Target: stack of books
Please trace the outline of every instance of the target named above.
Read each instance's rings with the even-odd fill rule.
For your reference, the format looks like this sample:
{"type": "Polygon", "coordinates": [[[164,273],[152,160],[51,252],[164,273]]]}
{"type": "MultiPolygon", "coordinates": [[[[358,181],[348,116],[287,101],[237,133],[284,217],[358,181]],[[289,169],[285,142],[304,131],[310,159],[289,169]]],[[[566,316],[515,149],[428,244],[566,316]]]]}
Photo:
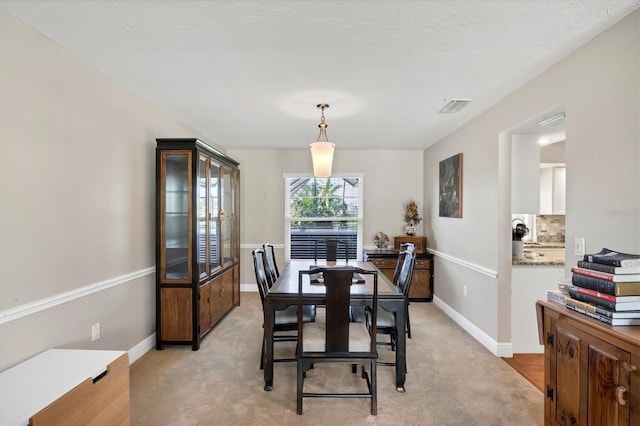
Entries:
{"type": "Polygon", "coordinates": [[[547,291],[547,299],[564,304],[568,308],[614,326],[621,325],[640,325],[640,255],[627,254],[604,248],[600,252],[593,254],[588,254],[572,268],[571,285],[563,287],[564,292],[554,291],[547,291]]]}

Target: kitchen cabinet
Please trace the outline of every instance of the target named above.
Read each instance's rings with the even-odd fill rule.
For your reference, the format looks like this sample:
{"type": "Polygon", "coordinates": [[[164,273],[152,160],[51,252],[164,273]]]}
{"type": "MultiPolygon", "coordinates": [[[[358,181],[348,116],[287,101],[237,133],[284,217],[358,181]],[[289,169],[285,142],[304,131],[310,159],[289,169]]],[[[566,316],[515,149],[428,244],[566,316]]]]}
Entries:
{"type": "Polygon", "coordinates": [[[197,350],[204,335],[233,307],[240,304],[239,249],[239,171],[237,162],[197,139],[157,139],[156,160],[156,345],[158,350],[169,344],[191,345],[193,350],[197,350]]]}
{"type": "Polygon", "coordinates": [[[545,346],[545,425],[606,425],[627,426],[640,424],[640,334],[638,327],[630,326],[614,327],[568,309],[562,305],[547,301],[540,301],[536,303],[540,343],[545,346]]]}
{"type": "Polygon", "coordinates": [[[544,167],[540,169],[540,201],[539,214],[566,214],[566,168],[563,166],[555,166],[553,167],[544,167]]]}
{"type": "MultiPolygon", "coordinates": [[[[409,301],[432,301],[433,297],[433,255],[428,253],[417,253],[416,258],[409,295],[409,301]]],[[[371,262],[390,280],[392,280],[397,262],[398,252],[390,249],[377,249],[373,250],[368,250],[364,252],[364,260],[371,262]]]]}
{"type": "Polygon", "coordinates": [[[511,185],[511,210],[512,214],[537,214],[539,210],[540,176],[540,147],[538,141],[538,137],[534,135],[520,135],[512,134],[511,185]]]}

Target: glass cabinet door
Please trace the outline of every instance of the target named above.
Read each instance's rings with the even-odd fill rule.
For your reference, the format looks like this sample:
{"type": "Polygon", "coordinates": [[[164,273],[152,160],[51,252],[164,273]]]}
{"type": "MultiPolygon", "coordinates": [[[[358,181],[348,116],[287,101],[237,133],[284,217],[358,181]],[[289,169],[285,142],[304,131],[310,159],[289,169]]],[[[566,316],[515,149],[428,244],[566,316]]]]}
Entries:
{"type": "Polygon", "coordinates": [[[208,187],[207,183],[208,169],[209,166],[207,156],[199,156],[197,176],[198,176],[197,189],[197,237],[198,245],[197,250],[199,275],[200,279],[209,274],[208,266],[208,252],[209,248],[207,242],[208,208],[207,198],[208,196],[207,191],[208,187]]]}
{"type": "Polygon", "coordinates": [[[209,216],[209,274],[221,266],[220,255],[220,211],[221,207],[220,194],[220,165],[210,160],[209,186],[208,190],[209,194],[208,212],[209,216]]]}
{"type": "Polygon", "coordinates": [[[191,177],[190,173],[191,165],[191,151],[174,151],[171,153],[163,152],[161,159],[161,192],[160,196],[161,208],[161,220],[163,224],[160,237],[161,245],[160,250],[161,276],[163,280],[181,283],[188,283],[191,278],[191,234],[190,217],[191,177]]]}
{"type": "Polygon", "coordinates": [[[232,224],[232,234],[231,238],[232,244],[233,261],[238,263],[240,256],[240,221],[239,194],[239,189],[240,185],[239,178],[239,172],[235,168],[232,172],[232,187],[231,192],[233,199],[232,203],[233,207],[233,210],[231,214],[232,224]]]}
{"type": "Polygon", "coordinates": [[[229,167],[223,166],[222,191],[222,211],[221,220],[222,256],[222,263],[225,264],[232,262],[231,252],[232,254],[231,239],[232,235],[233,207],[232,187],[231,170],[229,167]]]}

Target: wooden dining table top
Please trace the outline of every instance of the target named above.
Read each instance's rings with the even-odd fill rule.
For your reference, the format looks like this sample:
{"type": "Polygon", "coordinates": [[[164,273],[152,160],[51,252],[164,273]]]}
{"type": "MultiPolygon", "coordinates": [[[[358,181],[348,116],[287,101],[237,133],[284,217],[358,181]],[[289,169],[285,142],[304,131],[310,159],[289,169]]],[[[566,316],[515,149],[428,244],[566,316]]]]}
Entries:
{"type": "MultiPolygon", "coordinates": [[[[400,298],[404,297],[399,289],[381,272],[370,262],[351,260],[347,263],[344,261],[330,262],[322,261],[317,262],[306,260],[292,260],[287,266],[269,291],[266,297],[285,297],[288,295],[295,297],[298,292],[299,271],[312,269],[314,268],[337,267],[341,268],[348,267],[358,268],[369,271],[378,271],[378,299],[400,298]]],[[[374,280],[373,275],[362,275],[364,283],[353,282],[351,289],[351,297],[356,298],[360,295],[371,295],[373,291],[373,284],[374,280]]],[[[306,295],[322,295],[326,292],[323,283],[312,283],[309,275],[303,275],[303,293],[306,295]]]]}

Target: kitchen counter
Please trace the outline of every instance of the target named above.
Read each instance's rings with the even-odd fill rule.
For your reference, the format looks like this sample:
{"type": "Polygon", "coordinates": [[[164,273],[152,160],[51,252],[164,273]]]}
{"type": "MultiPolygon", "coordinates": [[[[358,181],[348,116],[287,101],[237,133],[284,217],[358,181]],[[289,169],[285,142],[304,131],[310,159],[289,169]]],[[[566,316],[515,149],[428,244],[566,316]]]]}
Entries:
{"type": "Polygon", "coordinates": [[[558,265],[563,266],[565,263],[565,249],[564,244],[558,243],[525,243],[524,248],[524,259],[519,260],[512,257],[512,265],[558,265]]]}

